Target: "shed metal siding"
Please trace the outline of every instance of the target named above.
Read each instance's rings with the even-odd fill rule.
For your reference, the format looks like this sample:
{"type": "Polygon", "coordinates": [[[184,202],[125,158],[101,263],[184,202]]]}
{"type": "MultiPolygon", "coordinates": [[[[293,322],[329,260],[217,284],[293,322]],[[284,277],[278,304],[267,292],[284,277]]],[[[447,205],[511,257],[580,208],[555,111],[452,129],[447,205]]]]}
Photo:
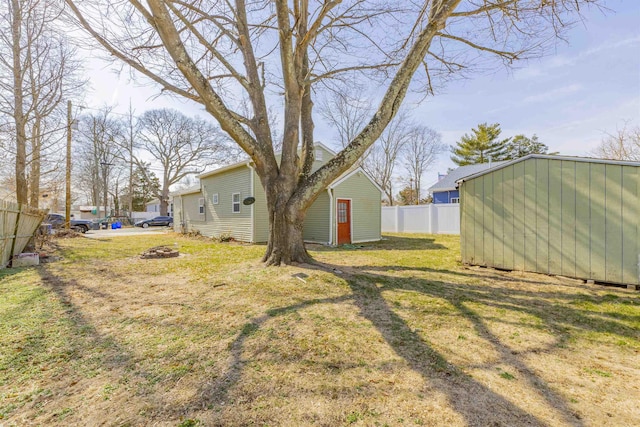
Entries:
{"type": "Polygon", "coordinates": [[[462,260],[466,263],[560,275],[613,283],[640,284],[640,177],[640,166],[543,158],[530,158],[470,179],[461,184],[461,228],[462,260]]]}
{"type": "MultiPolygon", "coordinates": [[[[340,198],[351,199],[352,219],[352,242],[376,241],[381,239],[381,194],[378,188],[362,173],[356,173],[334,188],[334,201],[340,198]]],[[[335,237],[335,217],[332,226],[332,232],[335,237]]]]}

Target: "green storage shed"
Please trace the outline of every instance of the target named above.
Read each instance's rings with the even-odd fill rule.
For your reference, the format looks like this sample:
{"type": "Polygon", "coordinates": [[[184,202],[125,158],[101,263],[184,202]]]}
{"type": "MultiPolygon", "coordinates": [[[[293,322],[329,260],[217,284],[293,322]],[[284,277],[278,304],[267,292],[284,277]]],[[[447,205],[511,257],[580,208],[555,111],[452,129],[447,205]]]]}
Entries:
{"type": "Polygon", "coordinates": [[[635,288],[640,284],[640,163],[573,157],[542,155],[530,155],[467,177],[458,181],[461,203],[461,251],[463,263],[513,270],[518,270],[565,276],[595,281],[622,284],[635,288]]]}

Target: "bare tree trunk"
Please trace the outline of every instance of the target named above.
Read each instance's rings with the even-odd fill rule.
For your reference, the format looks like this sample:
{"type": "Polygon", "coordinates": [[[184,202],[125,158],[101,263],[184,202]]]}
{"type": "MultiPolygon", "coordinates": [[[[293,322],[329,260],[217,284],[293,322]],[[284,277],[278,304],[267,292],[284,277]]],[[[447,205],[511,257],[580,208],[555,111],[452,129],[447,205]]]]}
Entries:
{"type": "MultiPolygon", "coordinates": [[[[267,250],[262,260],[267,266],[296,263],[309,263],[313,260],[306,250],[303,238],[303,230],[305,214],[305,210],[299,208],[295,206],[289,206],[283,203],[268,203],[269,215],[269,238],[267,246],[267,250]]],[[[282,199],[275,190],[267,191],[267,200],[282,199]]]]}
{"type": "Polygon", "coordinates": [[[12,0],[12,39],[14,94],[14,108],[13,113],[16,130],[16,153],[15,172],[16,196],[18,204],[26,204],[28,201],[28,185],[26,177],[26,118],[24,114],[23,75],[21,60],[21,49],[22,43],[21,38],[22,12],[19,0],[12,0]]]}
{"type": "Polygon", "coordinates": [[[163,180],[163,186],[162,191],[160,197],[160,215],[163,216],[167,216],[168,212],[168,202],[169,194],[168,179],[163,180]]]}
{"type": "Polygon", "coordinates": [[[30,205],[35,208],[39,207],[40,186],[41,168],[41,120],[38,116],[35,121],[33,128],[31,143],[30,182],[30,205]]]}
{"type": "Polygon", "coordinates": [[[103,202],[105,214],[105,216],[109,216],[108,211],[108,188],[107,171],[107,167],[105,164],[103,167],[103,202]]]}

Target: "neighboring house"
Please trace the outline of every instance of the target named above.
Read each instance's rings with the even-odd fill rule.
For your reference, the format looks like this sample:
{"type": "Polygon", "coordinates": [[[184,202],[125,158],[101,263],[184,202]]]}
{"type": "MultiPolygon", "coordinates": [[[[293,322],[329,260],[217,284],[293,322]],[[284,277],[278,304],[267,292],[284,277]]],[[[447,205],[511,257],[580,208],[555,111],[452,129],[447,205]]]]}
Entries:
{"type": "MultiPolygon", "coordinates": [[[[256,243],[268,241],[269,226],[266,195],[251,162],[245,161],[199,175],[200,186],[173,193],[174,201],[174,226],[176,230],[186,232],[197,231],[206,236],[213,237],[229,235],[237,240],[256,243]],[[244,204],[251,197],[256,201],[252,204],[244,204]]],[[[307,212],[303,234],[305,241],[328,244],[354,243],[381,240],[381,190],[361,168],[354,168],[341,176],[319,195],[307,212]]],[[[316,158],[314,171],[336,154],[320,143],[315,143],[316,158]]]]}
{"type": "MultiPolygon", "coordinates": [[[[160,200],[157,198],[155,198],[145,204],[145,212],[152,213],[156,213],[160,216],[160,200]]],[[[169,197],[168,206],[168,210],[167,215],[172,216],[173,216],[173,201],[171,196],[169,197]]]]}
{"type": "Polygon", "coordinates": [[[75,216],[76,218],[83,219],[97,219],[106,217],[104,206],[80,206],[76,209],[72,208],[75,213],[76,211],[80,214],[75,216]]]}
{"type": "Polygon", "coordinates": [[[623,284],[633,287],[640,285],[640,163],[573,157],[542,155],[529,155],[467,177],[459,181],[461,196],[461,254],[463,263],[488,266],[510,270],[519,270],[558,275],[590,280],[623,284]]]}
{"type": "Polygon", "coordinates": [[[459,180],[471,175],[487,170],[505,163],[504,161],[497,161],[499,162],[486,163],[462,166],[450,171],[447,175],[445,175],[435,184],[428,189],[433,198],[433,203],[460,203],[460,197],[456,182],[459,180]]]}

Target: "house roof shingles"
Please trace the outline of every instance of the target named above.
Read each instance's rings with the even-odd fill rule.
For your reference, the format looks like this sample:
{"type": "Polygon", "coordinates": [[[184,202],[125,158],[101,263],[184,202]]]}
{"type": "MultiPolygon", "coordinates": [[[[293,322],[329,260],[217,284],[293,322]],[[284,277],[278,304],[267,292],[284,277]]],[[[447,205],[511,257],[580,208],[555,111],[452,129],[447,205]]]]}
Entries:
{"type": "Polygon", "coordinates": [[[482,172],[491,168],[496,167],[507,162],[505,161],[496,161],[491,163],[484,163],[471,165],[461,166],[451,171],[443,178],[427,190],[430,192],[452,191],[457,189],[456,182],[468,176],[482,172]]]}

